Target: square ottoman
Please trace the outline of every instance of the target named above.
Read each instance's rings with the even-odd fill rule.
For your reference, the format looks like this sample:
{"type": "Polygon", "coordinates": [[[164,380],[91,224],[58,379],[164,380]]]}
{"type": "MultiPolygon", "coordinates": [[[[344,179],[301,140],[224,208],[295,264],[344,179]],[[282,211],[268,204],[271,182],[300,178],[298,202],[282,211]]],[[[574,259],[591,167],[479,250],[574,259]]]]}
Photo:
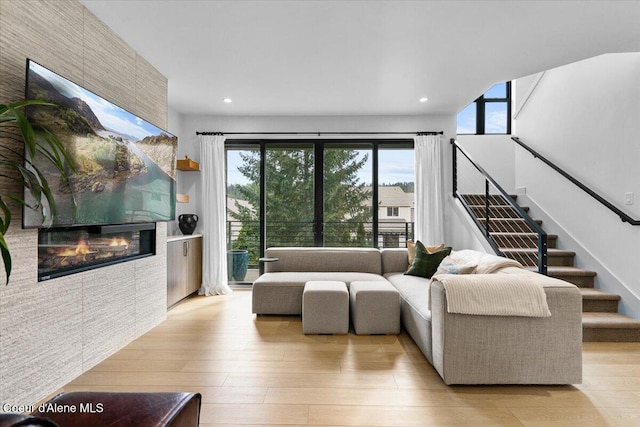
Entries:
{"type": "Polygon", "coordinates": [[[303,330],[305,334],[347,334],[349,330],[349,294],[345,283],[340,281],[307,281],[303,290],[302,305],[302,316],[303,330]]]}
{"type": "Polygon", "coordinates": [[[355,333],[359,335],[366,334],[396,334],[400,333],[400,296],[398,291],[389,282],[381,281],[377,282],[365,281],[353,281],[350,286],[350,305],[355,333]]]}

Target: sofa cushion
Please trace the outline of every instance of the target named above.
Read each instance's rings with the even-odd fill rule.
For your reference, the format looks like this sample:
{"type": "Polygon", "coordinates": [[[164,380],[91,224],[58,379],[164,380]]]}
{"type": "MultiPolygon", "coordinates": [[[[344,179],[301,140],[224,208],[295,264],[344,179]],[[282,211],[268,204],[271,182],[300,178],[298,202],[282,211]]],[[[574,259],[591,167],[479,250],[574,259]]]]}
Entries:
{"type": "Polygon", "coordinates": [[[278,261],[267,263],[264,269],[268,272],[359,272],[377,274],[382,274],[382,265],[380,251],[375,248],[343,248],[321,247],[275,247],[266,249],[265,256],[271,258],[278,258],[278,261]]]}
{"type": "Polygon", "coordinates": [[[409,265],[407,260],[408,258],[408,250],[405,248],[385,248],[380,250],[382,263],[383,274],[389,273],[400,272],[404,272],[408,269],[409,265]]]}
{"type": "Polygon", "coordinates": [[[448,247],[438,250],[432,253],[429,253],[424,245],[419,240],[416,244],[416,256],[414,261],[405,274],[427,278],[431,278],[436,271],[439,265],[444,258],[450,254],[452,248],[448,247]]]}
{"type": "Polygon", "coordinates": [[[431,281],[428,279],[416,276],[406,275],[400,272],[384,274],[384,276],[399,292],[402,298],[416,311],[425,319],[431,319],[431,314],[428,305],[429,288],[431,281]]]}
{"type": "Polygon", "coordinates": [[[258,314],[298,315],[302,313],[302,295],[305,283],[309,281],[341,281],[346,283],[348,287],[352,281],[379,281],[383,278],[379,274],[350,272],[274,272],[262,274],[253,284],[252,297],[252,312],[258,314]]]}
{"type": "Polygon", "coordinates": [[[352,281],[381,281],[381,276],[377,274],[353,272],[293,272],[274,272],[266,273],[259,277],[254,283],[254,288],[256,285],[259,287],[267,285],[279,286],[283,285],[288,286],[302,286],[309,281],[344,281],[348,287],[352,281]]]}

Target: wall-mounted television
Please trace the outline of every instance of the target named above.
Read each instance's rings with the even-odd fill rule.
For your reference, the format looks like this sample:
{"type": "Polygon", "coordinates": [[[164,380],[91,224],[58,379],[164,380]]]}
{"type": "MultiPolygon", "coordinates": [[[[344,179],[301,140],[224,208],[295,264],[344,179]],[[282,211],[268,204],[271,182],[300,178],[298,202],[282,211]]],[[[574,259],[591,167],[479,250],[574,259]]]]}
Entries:
{"type": "MultiPolygon", "coordinates": [[[[45,170],[56,204],[57,214],[54,220],[42,217],[39,212],[27,208],[23,209],[23,227],[62,227],[78,225],[119,224],[175,220],[176,166],[177,137],[165,131],[31,60],[27,60],[26,98],[44,100],[53,103],[56,107],[28,107],[27,114],[31,121],[46,128],[58,138],[67,149],[75,165],[75,172],[70,169],[68,186],[61,180],[56,169],[43,159],[36,163],[45,170]]],[[[30,201],[28,191],[24,191],[26,200],[30,201]]]]}

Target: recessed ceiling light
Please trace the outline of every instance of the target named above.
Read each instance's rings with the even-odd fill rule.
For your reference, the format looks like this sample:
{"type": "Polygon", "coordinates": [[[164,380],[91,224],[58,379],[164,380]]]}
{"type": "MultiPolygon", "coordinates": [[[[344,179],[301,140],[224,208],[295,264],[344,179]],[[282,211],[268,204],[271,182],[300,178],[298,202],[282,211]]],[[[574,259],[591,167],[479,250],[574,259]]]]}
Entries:
{"type": "Polygon", "coordinates": [[[424,103],[428,101],[428,98],[427,97],[423,97],[419,99],[419,102],[424,103]]]}
{"type": "Polygon", "coordinates": [[[232,103],[232,99],[228,98],[224,98],[223,101],[226,103],[232,103]]]}

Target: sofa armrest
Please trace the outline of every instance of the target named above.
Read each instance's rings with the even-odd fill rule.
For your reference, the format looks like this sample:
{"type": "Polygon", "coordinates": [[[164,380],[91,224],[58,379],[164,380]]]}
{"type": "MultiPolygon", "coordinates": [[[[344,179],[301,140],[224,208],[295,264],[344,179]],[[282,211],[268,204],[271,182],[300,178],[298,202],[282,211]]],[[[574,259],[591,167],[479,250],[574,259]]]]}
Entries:
{"type": "Polygon", "coordinates": [[[447,313],[446,292],[442,283],[433,282],[430,289],[432,324],[433,365],[446,384],[576,384],[582,382],[582,300],[578,287],[559,281],[558,286],[544,286],[551,317],[539,318],[508,316],[482,316],[447,313]]]}

